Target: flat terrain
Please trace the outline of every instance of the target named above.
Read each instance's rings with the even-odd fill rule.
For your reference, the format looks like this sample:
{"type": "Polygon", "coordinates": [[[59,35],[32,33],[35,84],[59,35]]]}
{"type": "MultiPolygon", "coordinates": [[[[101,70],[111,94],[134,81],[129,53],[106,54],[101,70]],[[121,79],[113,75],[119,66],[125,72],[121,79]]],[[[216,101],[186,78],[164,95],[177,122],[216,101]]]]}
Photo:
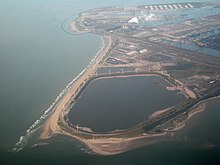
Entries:
{"type": "Polygon", "coordinates": [[[110,7],[91,10],[81,13],[77,19],[69,25],[69,30],[75,33],[84,33],[91,32],[103,36],[105,43],[105,47],[94,61],[75,82],[70,89],[57,105],[53,113],[46,122],[43,127],[40,139],[47,139],[58,134],[66,135],[79,140],[87,146],[93,153],[107,155],[116,154],[145,145],[157,142],[179,129],[183,128],[187,120],[197,113],[205,109],[205,100],[219,96],[220,92],[220,59],[218,56],[218,46],[212,43],[211,36],[219,35],[220,21],[220,7],[218,4],[190,3],[169,4],[153,5],[126,7],[110,7]],[[172,85],[166,90],[179,90],[186,96],[186,100],[176,105],[159,111],[152,114],[150,118],[128,129],[118,130],[103,133],[91,131],[89,128],[84,128],[77,125],[73,125],[69,122],[68,113],[89,83],[97,78],[131,76],[137,76],[156,75],[161,77],[172,85]],[[196,11],[201,12],[200,15],[192,14],[196,11]],[[212,10],[206,9],[208,6],[212,6],[212,10]]]}

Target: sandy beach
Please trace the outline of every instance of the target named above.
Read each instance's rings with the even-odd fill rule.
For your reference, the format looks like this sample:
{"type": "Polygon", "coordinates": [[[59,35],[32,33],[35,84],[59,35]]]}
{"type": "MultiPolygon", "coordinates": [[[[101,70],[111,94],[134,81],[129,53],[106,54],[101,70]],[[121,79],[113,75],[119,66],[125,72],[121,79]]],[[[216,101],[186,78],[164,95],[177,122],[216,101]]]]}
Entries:
{"type": "MultiPolygon", "coordinates": [[[[137,131],[128,136],[126,133],[130,131],[125,132],[122,136],[117,136],[121,133],[113,132],[104,134],[100,134],[94,133],[90,131],[85,131],[89,129],[82,128],[78,129],[70,127],[64,119],[65,114],[68,113],[68,108],[82,87],[92,76],[96,75],[96,69],[100,67],[103,63],[103,59],[109,51],[113,44],[112,38],[109,36],[102,36],[104,41],[104,47],[95,59],[93,59],[93,63],[89,65],[83,73],[71,86],[67,93],[63,97],[57,104],[52,114],[47,120],[43,126],[40,135],[40,139],[48,139],[53,136],[60,134],[68,136],[78,140],[84,144],[91,151],[96,154],[105,155],[111,155],[121,153],[137,147],[145,145],[154,143],[155,141],[162,140],[165,135],[170,131],[176,131],[181,129],[185,126],[185,122],[194,115],[206,109],[204,103],[198,103],[198,105],[195,105],[189,113],[186,120],[179,122],[174,123],[175,127],[171,129],[163,131],[160,133],[153,133],[151,134],[143,133],[143,127],[137,134],[137,131]]],[[[185,95],[187,99],[193,99],[197,98],[196,94],[192,90],[188,89],[186,85],[176,79],[174,83],[179,85],[173,85],[169,80],[169,79],[157,73],[141,74],[136,73],[131,75],[110,75],[103,78],[109,78],[122,77],[120,78],[135,76],[160,76],[164,78],[171,86],[167,87],[167,90],[179,90],[185,95]]],[[[76,20],[69,25],[69,30],[77,34],[86,32],[76,27],[76,20]]],[[[158,111],[152,114],[149,118],[153,118],[159,116],[168,111],[173,107],[169,107],[169,108],[158,111]]],[[[169,77],[171,75],[164,75],[169,77]]]]}
{"type": "MultiPolygon", "coordinates": [[[[164,132],[159,134],[143,134],[135,137],[127,138],[102,138],[100,137],[96,138],[96,137],[88,139],[80,137],[81,136],[74,135],[64,130],[62,130],[62,132],[60,127],[60,131],[53,128],[56,128],[54,127],[53,126],[51,130],[47,130],[47,137],[42,137],[44,138],[48,138],[52,135],[59,134],[63,134],[76,139],[82,142],[87,148],[87,150],[92,152],[93,153],[101,155],[112,155],[122,153],[132,149],[137,148],[141,146],[152,144],[157,142],[166,139],[167,132],[173,132],[178,131],[185,127],[185,123],[193,116],[200,112],[204,111],[205,107],[205,102],[200,102],[192,108],[192,109],[189,113],[187,119],[181,122],[177,123],[175,123],[175,127],[164,132]]],[[[76,130],[73,130],[74,133],[79,134],[81,133],[76,130]]],[[[157,114],[163,113],[165,111],[163,110],[157,112],[157,114]]],[[[56,126],[59,127],[59,125],[55,123],[56,126]]],[[[167,111],[168,109],[164,110],[167,111]]]]}
{"type": "MultiPolygon", "coordinates": [[[[51,115],[47,120],[43,126],[42,131],[40,135],[40,139],[48,139],[53,136],[59,134],[63,134],[74,138],[77,139],[86,145],[93,152],[97,154],[106,155],[108,155],[117,154],[137,147],[137,145],[132,145],[133,142],[137,143],[138,138],[139,139],[147,139],[141,142],[144,144],[149,144],[153,142],[155,140],[150,140],[146,138],[157,136],[161,136],[167,133],[152,135],[145,134],[144,136],[142,135],[136,137],[128,138],[108,138],[88,139],[82,138],[79,136],[75,136],[64,130],[63,131],[59,124],[60,117],[63,117],[63,113],[70,103],[71,100],[75,95],[80,88],[80,85],[84,83],[87,80],[93,75],[95,74],[96,68],[102,63],[100,63],[108,51],[112,44],[112,42],[111,37],[105,36],[104,35],[105,46],[96,59],[92,66],[88,67],[84,74],[79,77],[74,84],[73,84],[68,92],[59,102],[56,106],[53,113],[51,115]]],[[[148,74],[148,76],[156,76],[153,74],[148,74]]],[[[135,75],[133,76],[137,76],[139,75],[135,75]]]]}
{"type": "Polygon", "coordinates": [[[163,109],[155,112],[149,116],[149,118],[153,118],[162,114],[166,112],[172,108],[173,107],[168,107],[170,108],[163,109]]]}
{"type": "Polygon", "coordinates": [[[192,91],[187,88],[186,86],[182,85],[180,86],[176,86],[166,87],[166,89],[172,91],[179,90],[185,93],[188,97],[193,98],[197,98],[196,94],[192,91]]]}
{"type": "MultiPolygon", "coordinates": [[[[166,132],[159,134],[143,134],[135,137],[127,138],[102,138],[100,137],[87,139],[77,135],[81,134],[76,130],[72,130],[74,133],[70,133],[62,129],[58,122],[62,121],[65,125],[65,121],[63,121],[63,117],[66,109],[69,105],[71,101],[80,89],[81,85],[85,82],[92,76],[94,75],[97,68],[102,64],[101,62],[103,58],[111,47],[112,43],[111,37],[104,36],[105,46],[98,56],[94,62],[92,66],[88,67],[84,74],[79,77],[74,83],[66,94],[59,102],[55,108],[54,111],[45,123],[43,127],[40,135],[40,139],[48,139],[53,136],[57,134],[63,134],[74,138],[80,141],[85,144],[85,146],[94,153],[104,155],[111,155],[121,153],[137,147],[139,143],[138,141],[141,139],[141,144],[144,145],[150,144],[155,142],[155,139],[152,139],[152,137],[157,137],[161,136],[166,135],[166,132]]],[[[158,111],[150,116],[153,117],[160,115],[165,112],[171,108],[169,108],[162,110],[158,111]]],[[[183,88],[179,88],[175,86],[171,86],[169,90],[179,90],[183,91],[183,88]]],[[[121,76],[110,76],[104,78],[124,77],[128,77],[128,75],[121,76]]],[[[144,74],[146,76],[161,76],[154,74],[144,74]]],[[[129,75],[129,76],[143,76],[143,74],[136,74],[138,75],[129,75]]],[[[190,93],[184,90],[188,94],[190,95],[190,93]]]]}
{"type": "MultiPolygon", "coordinates": [[[[83,140],[83,141],[89,149],[91,149],[94,153],[102,155],[112,155],[122,153],[132,149],[139,148],[137,147],[151,144],[158,142],[158,139],[155,137],[160,137],[166,135],[166,133],[162,133],[164,134],[150,135],[140,136],[132,138],[117,138],[99,139],[93,139],[83,140]],[[154,140],[153,138],[154,136],[154,140]]],[[[159,139],[162,140],[162,139],[163,138],[159,139]]]]}
{"type": "Polygon", "coordinates": [[[69,24],[68,28],[72,33],[77,34],[82,34],[88,32],[90,32],[88,29],[84,28],[83,24],[80,24],[81,27],[82,25],[81,29],[76,25],[78,21],[81,22],[85,22],[83,21],[84,19],[84,18],[81,14],[81,17],[78,17],[76,20],[69,24]]]}
{"type": "MultiPolygon", "coordinates": [[[[103,138],[97,137],[99,138],[93,138],[89,139],[81,138],[80,136],[76,136],[65,131],[62,131],[62,134],[64,134],[67,136],[72,137],[82,142],[87,148],[87,150],[88,150],[95,154],[102,155],[113,155],[125,152],[132,149],[137,148],[141,146],[147,145],[155,143],[159,141],[162,141],[164,136],[168,134],[166,132],[158,134],[151,134],[153,135],[148,134],[140,135],[135,137],[127,138],[103,138]]],[[[76,129],[74,132],[77,133],[76,129]]]]}
{"type": "Polygon", "coordinates": [[[195,115],[199,113],[204,111],[206,107],[206,106],[205,102],[200,103],[199,105],[195,106],[195,108],[188,113],[188,120],[194,116],[195,115]]]}
{"type": "Polygon", "coordinates": [[[93,75],[95,74],[95,71],[98,66],[99,66],[101,61],[109,49],[111,47],[112,43],[111,37],[106,36],[102,37],[104,38],[105,46],[98,56],[97,58],[91,67],[87,68],[86,72],[77,79],[76,81],[71,87],[67,94],[61,99],[55,108],[54,111],[45,123],[42,129],[42,131],[40,135],[40,139],[46,139],[50,138],[52,134],[59,133],[62,131],[58,124],[60,113],[64,110],[66,105],[70,102],[71,98],[77,93],[77,90],[79,90],[81,84],[82,84],[93,75]]]}
{"type": "Polygon", "coordinates": [[[188,120],[197,114],[204,111],[206,107],[205,101],[201,102],[200,102],[193,107],[189,112],[186,120],[184,120],[181,122],[174,122],[175,126],[175,128],[168,130],[166,131],[172,131],[170,132],[178,131],[184,128],[185,127],[188,120]]]}

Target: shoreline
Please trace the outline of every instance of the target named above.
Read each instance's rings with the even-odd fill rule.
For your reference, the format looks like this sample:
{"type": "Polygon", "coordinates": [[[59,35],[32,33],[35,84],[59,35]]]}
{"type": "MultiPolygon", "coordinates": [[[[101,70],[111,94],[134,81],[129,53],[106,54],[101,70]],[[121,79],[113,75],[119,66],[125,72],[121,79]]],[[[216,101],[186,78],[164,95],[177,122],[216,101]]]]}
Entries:
{"type": "Polygon", "coordinates": [[[206,107],[206,102],[209,100],[205,100],[201,102],[200,102],[195,105],[191,109],[187,115],[187,118],[184,120],[178,123],[178,122],[176,123],[175,121],[175,127],[173,129],[169,130],[166,131],[170,132],[174,132],[179,131],[185,127],[188,121],[189,120],[194,116],[199,113],[205,111],[206,107]]]}
{"type": "Polygon", "coordinates": [[[71,99],[77,92],[77,90],[79,90],[80,85],[84,83],[87,79],[93,75],[97,66],[104,56],[105,56],[112,44],[112,40],[111,37],[107,36],[103,36],[103,39],[105,44],[100,52],[91,62],[83,72],[82,71],[78,78],[70,87],[70,88],[63,98],[58,102],[54,110],[54,111],[47,120],[44,125],[42,129],[42,131],[40,135],[40,139],[47,139],[51,137],[51,134],[53,134],[61,132],[61,130],[57,124],[60,114],[69,103],[69,102],[71,99]]]}
{"type": "MultiPolygon", "coordinates": [[[[138,140],[139,139],[144,139],[166,135],[166,133],[150,135],[151,134],[141,135],[136,137],[128,138],[107,138],[100,139],[100,138],[96,140],[94,139],[84,139],[80,137],[76,136],[73,135],[63,130],[62,129],[59,125],[60,117],[70,103],[71,100],[77,92],[81,84],[83,83],[87,80],[94,74],[95,74],[96,68],[100,65],[99,62],[101,62],[103,57],[105,56],[112,44],[112,40],[111,37],[105,36],[101,36],[105,44],[98,54],[91,62],[79,75],[73,83],[72,81],[69,85],[69,89],[66,93],[57,104],[55,107],[53,112],[44,124],[39,137],[40,140],[46,140],[54,136],[54,135],[61,134],[72,137],[78,140],[83,143],[86,147],[93,151],[94,153],[102,155],[111,155],[121,153],[129,150],[136,147],[132,145],[133,142],[138,140]],[[129,145],[131,147],[126,147],[129,145]]],[[[144,75],[138,74],[136,75],[118,76],[118,77],[142,76],[144,75]]],[[[163,78],[161,75],[153,74],[145,74],[145,76],[159,76],[163,78]]],[[[151,144],[152,142],[147,141],[146,144],[151,144]]],[[[117,77],[117,76],[112,76],[114,77],[109,77],[107,78],[112,78],[117,77]]]]}
{"type": "Polygon", "coordinates": [[[152,118],[160,115],[170,110],[172,107],[170,107],[168,108],[159,110],[154,112],[153,114],[149,115],[149,118],[152,118]]]}
{"type": "MultiPolygon", "coordinates": [[[[137,148],[137,146],[132,144],[135,142],[138,143],[137,141],[141,139],[146,139],[146,141],[142,144],[146,145],[154,143],[154,139],[151,138],[164,136],[168,133],[166,132],[158,134],[143,134],[135,137],[123,138],[106,138],[90,139],[86,139],[72,134],[62,129],[59,123],[64,114],[63,114],[66,109],[70,104],[70,102],[80,88],[81,84],[85,83],[94,73],[95,75],[96,68],[102,60],[102,59],[106,54],[112,44],[112,41],[110,37],[103,36],[105,43],[103,50],[95,57],[87,67],[80,75],[76,81],[71,85],[69,90],[58,103],[55,108],[54,111],[45,123],[40,134],[39,139],[44,140],[48,139],[52,137],[57,134],[62,134],[73,138],[78,140],[84,144],[91,151],[96,154],[105,155],[112,155],[122,153],[132,149],[137,148]]],[[[158,76],[164,79],[166,79],[162,76],[157,74],[148,73],[150,74],[123,75],[103,77],[106,78],[112,78],[119,77],[126,78],[124,77],[145,76],[158,76]]],[[[161,110],[155,114],[159,115],[166,111],[161,110]]],[[[169,82],[172,86],[175,84],[169,82]]]]}
{"type": "MultiPolygon", "coordinates": [[[[140,139],[145,139],[147,140],[141,144],[145,145],[152,144],[155,140],[150,138],[159,137],[160,137],[167,134],[167,132],[165,132],[158,134],[143,134],[138,136],[126,138],[108,138],[86,139],[76,135],[74,135],[64,130],[58,125],[59,119],[59,117],[63,118],[65,117],[59,114],[58,118],[51,118],[44,128],[44,130],[41,134],[40,139],[47,139],[56,134],[62,134],[76,139],[83,143],[86,147],[94,153],[96,154],[105,155],[112,155],[122,153],[132,149],[137,148],[137,146],[132,144],[135,142],[138,143],[137,141],[140,139]],[[50,125],[52,121],[53,125],[50,125]]],[[[124,77],[122,78],[133,76],[131,77],[138,76],[143,76],[143,74],[138,74],[136,75],[117,76],[113,76],[105,77],[103,78],[107,78],[124,77]]],[[[170,108],[165,109],[167,110],[162,110],[155,112],[156,114],[155,116],[159,115],[169,110],[170,108]]],[[[144,74],[144,76],[159,76],[163,78],[161,75],[153,74],[144,74]]],[[[61,113],[66,110],[62,109],[59,109],[59,113],[61,113]]],[[[76,129],[74,133],[77,133],[76,129]]],[[[169,131],[173,131],[175,130],[171,130],[169,131]]]]}
{"type": "Polygon", "coordinates": [[[139,147],[140,146],[144,146],[156,143],[161,141],[168,140],[169,140],[169,133],[171,132],[181,131],[186,125],[188,121],[189,120],[195,115],[205,110],[207,101],[211,100],[212,99],[216,99],[220,98],[220,97],[216,97],[218,98],[213,98],[202,101],[193,106],[189,112],[187,119],[182,121],[183,122],[176,123],[175,127],[166,130],[162,133],[154,134],[143,134],[135,137],[125,138],[104,138],[106,137],[101,138],[87,139],[71,134],[65,131],[61,133],[64,134],[68,136],[76,139],[83,143],[89,152],[91,151],[93,154],[102,155],[113,155],[122,153],[139,147]]]}
{"type": "MultiPolygon", "coordinates": [[[[53,112],[44,124],[42,129],[40,135],[39,139],[44,140],[48,139],[56,135],[60,134],[68,136],[78,140],[84,144],[91,151],[96,154],[103,155],[112,155],[122,153],[127,151],[138,147],[138,143],[143,140],[142,145],[141,146],[150,144],[154,143],[156,139],[159,140],[163,140],[163,136],[167,135],[168,132],[172,132],[177,131],[183,128],[188,120],[197,113],[202,112],[201,106],[197,107],[202,102],[199,102],[191,108],[189,110],[189,115],[186,120],[181,121],[183,122],[176,123],[174,129],[173,127],[169,130],[163,130],[162,132],[148,133],[135,132],[137,128],[139,128],[142,123],[139,124],[131,129],[133,131],[129,132],[130,129],[117,132],[108,132],[105,134],[90,132],[91,133],[72,127],[70,127],[64,117],[68,112],[68,108],[72,103],[76,101],[77,96],[84,87],[85,84],[90,82],[95,74],[96,76],[96,69],[101,66],[106,55],[109,53],[110,49],[114,42],[111,36],[106,36],[100,35],[105,43],[102,48],[97,54],[87,67],[80,73],[76,80],[69,84],[69,88],[65,94],[56,105],[53,112]],[[199,108],[193,112],[190,111],[197,108],[199,108]]],[[[148,73],[150,74],[142,73],[133,73],[133,75],[115,75],[103,77],[99,77],[96,79],[105,78],[109,78],[122,77],[120,78],[135,76],[159,76],[167,80],[171,87],[167,87],[167,90],[178,90],[182,91],[185,95],[187,99],[190,98],[195,99],[197,97],[194,92],[188,89],[184,84],[177,80],[174,81],[174,83],[169,79],[166,78],[167,75],[162,76],[161,74],[157,73],[148,73]]],[[[85,32],[84,29],[77,29],[76,24],[77,19],[68,26],[70,31],[76,32],[80,34],[85,32]]],[[[166,109],[157,111],[151,117],[156,117],[161,115],[167,112],[171,107],[166,109]]],[[[207,100],[203,100],[204,102],[207,100]]]]}
{"type": "MultiPolygon", "coordinates": [[[[129,73],[125,73],[122,75],[116,74],[118,73],[111,75],[104,75],[104,76],[102,75],[98,77],[93,78],[91,81],[94,81],[102,79],[106,79],[123,78],[135,77],[150,76],[155,76],[160,77],[164,80],[169,84],[172,86],[165,86],[166,90],[171,91],[181,91],[181,94],[187,98],[185,99],[190,98],[197,98],[197,97],[194,92],[190,90],[186,87],[182,85],[183,86],[175,85],[171,82],[165,77],[163,77],[167,75],[163,75],[159,73],[131,73],[127,72],[129,73]]],[[[173,107],[169,107],[168,109],[167,107],[167,110],[171,108],[173,107]]],[[[158,111],[162,111],[164,110],[160,110],[158,111]]]]}
{"type": "MultiPolygon", "coordinates": [[[[84,19],[83,14],[84,13],[80,13],[78,18],[77,18],[72,22],[69,24],[67,28],[68,30],[69,31],[73,34],[77,34],[75,35],[87,33],[92,32],[90,30],[86,29],[82,29],[83,28],[81,27],[81,29],[80,30],[76,25],[77,21],[83,22],[84,19]]],[[[82,26],[84,25],[81,24],[81,26],[82,26]]]]}

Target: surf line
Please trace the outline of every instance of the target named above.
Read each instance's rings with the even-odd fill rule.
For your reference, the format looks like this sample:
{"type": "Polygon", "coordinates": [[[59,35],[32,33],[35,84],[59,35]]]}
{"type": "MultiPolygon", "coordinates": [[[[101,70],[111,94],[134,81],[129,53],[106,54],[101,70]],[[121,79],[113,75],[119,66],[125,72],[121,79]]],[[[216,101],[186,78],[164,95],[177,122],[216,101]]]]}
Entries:
{"type": "Polygon", "coordinates": [[[45,110],[44,114],[37,120],[26,130],[25,134],[21,136],[16,144],[14,145],[12,150],[10,150],[14,152],[18,152],[22,150],[23,150],[28,143],[29,139],[33,136],[35,132],[41,128],[44,123],[54,111],[55,108],[57,104],[63,97],[71,88],[71,87],[86,71],[88,69],[94,64],[99,55],[102,51],[104,49],[105,45],[104,39],[101,37],[102,42],[101,46],[99,50],[86,68],[77,75],[63,90],[57,97],[53,103],[51,104],[49,108],[45,110]]]}

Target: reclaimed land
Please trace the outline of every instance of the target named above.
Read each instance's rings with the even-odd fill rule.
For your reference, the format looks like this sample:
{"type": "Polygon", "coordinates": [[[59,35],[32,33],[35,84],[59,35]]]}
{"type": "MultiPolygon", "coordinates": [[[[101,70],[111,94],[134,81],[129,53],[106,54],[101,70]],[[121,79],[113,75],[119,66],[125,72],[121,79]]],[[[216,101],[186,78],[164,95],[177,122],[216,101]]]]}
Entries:
{"type": "MultiPolygon", "coordinates": [[[[54,111],[44,124],[41,131],[40,138],[42,140],[48,139],[52,137],[60,134],[68,136],[78,140],[84,144],[92,153],[103,155],[109,155],[121,153],[141,146],[151,144],[159,141],[164,140],[170,136],[170,132],[183,128],[186,121],[194,115],[204,110],[205,106],[204,101],[217,96],[220,94],[220,87],[218,83],[210,90],[210,89],[204,92],[205,94],[199,97],[183,83],[171,77],[165,73],[149,71],[132,72],[126,73],[118,73],[97,75],[96,71],[103,63],[117,43],[111,36],[102,34],[104,40],[105,46],[93,63],[88,67],[87,67],[85,71],[73,84],[70,89],[57,104],[54,111]],[[151,115],[149,119],[139,124],[128,129],[102,133],[97,132],[93,132],[88,128],[75,126],[70,123],[67,116],[69,111],[88,84],[93,80],[98,78],[107,77],[134,76],[137,75],[147,76],[150,75],[155,75],[160,76],[170,83],[173,86],[166,89],[171,90],[180,90],[187,96],[185,101],[177,105],[164,110],[161,110],[151,115]]],[[[76,33],[81,34],[79,33],[89,31],[82,23],[83,19],[83,15],[82,15],[69,26],[69,29],[76,33]]]]}

